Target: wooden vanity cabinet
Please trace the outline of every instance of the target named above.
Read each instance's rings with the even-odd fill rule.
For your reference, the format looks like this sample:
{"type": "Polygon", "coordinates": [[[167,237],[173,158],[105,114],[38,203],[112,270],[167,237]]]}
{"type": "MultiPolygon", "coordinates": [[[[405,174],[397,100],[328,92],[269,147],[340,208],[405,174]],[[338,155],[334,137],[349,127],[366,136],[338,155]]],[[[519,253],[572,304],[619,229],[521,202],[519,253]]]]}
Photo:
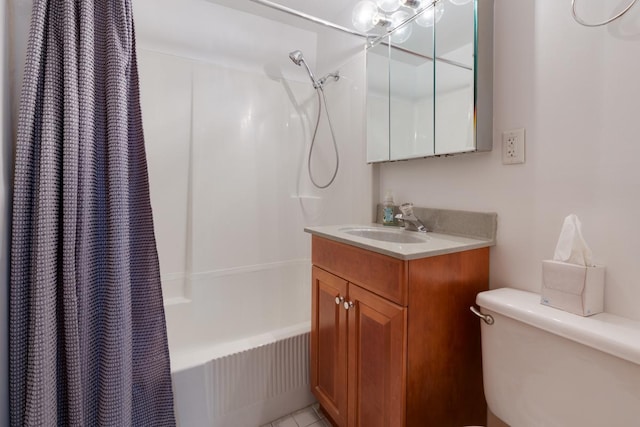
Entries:
{"type": "Polygon", "coordinates": [[[407,261],[369,251],[313,235],[312,240],[312,318],[310,355],[312,391],[325,412],[337,427],[451,426],[482,425],[486,423],[486,406],[483,392],[479,321],[468,311],[478,292],[488,289],[489,249],[485,248],[407,261]]]}

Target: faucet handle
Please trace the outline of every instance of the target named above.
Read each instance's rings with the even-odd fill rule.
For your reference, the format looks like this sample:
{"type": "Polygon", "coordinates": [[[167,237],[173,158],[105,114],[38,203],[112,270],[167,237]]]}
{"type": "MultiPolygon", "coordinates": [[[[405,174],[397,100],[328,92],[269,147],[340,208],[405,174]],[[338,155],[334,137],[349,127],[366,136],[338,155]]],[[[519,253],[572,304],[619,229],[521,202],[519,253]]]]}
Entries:
{"type": "Polygon", "coordinates": [[[403,217],[409,218],[413,218],[414,217],[413,210],[413,204],[409,202],[410,203],[404,203],[400,205],[400,209],[402,213],[403,217]]]}
{"type": "Polygon", "coordinates": [[[415,215],[413,213],[413,203],[404,203],[400,205],[400,210],[402,213],[403,218],[413,219],[417,219],[415,215]]]}
{"type": "Polygon", "coordinates": [[[428,231],[426,227],[419,218],[416,217],[413,212],[413,203],[404,203],[399,207],[402,213],[395,216],[398,219],[403,220],[404,225],[406,230],[415,230],[421,232],[426,232],[428,231]]]}

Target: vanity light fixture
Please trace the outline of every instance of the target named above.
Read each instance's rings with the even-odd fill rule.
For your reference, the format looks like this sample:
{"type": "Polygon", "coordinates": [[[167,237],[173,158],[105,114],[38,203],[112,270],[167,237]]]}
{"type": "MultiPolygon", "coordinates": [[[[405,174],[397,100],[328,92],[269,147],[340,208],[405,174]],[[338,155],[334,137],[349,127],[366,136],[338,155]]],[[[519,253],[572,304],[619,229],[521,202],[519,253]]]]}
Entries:
{"type": "MultiPolygon", "coordinates": [[[[421,11],[421,15],[416,18],[416,23],[424,27],[430,27],[439,22],[444,13],[444,0],[361,0],[354,8],[352,14],[352,23],[357,30],[367,33],[376,27],[393,29],[404,22],[417,11],[421,11]]],[[[411,25],[405,25],[392,34],[392,40],[396,43],[403,43],[411,36],[411,25]]],[[[447,0],[452,4],[458,6],[464,5],[473,0],[447,0]]]]}

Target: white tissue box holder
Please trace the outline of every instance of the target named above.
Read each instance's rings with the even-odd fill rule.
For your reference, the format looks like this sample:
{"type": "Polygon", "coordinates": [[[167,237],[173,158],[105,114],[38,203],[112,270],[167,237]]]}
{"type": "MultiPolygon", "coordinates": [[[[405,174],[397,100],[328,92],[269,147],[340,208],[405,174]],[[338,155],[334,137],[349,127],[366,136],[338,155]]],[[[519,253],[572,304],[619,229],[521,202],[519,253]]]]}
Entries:
{"type": "Polygon", "coordinates": [[[605,266],[596,266],[588,267],[545,259],[542,263],[542,279],[541,304],[556,308],[582,316],[589,316],[603,311],[605,272],[605,266]]]}

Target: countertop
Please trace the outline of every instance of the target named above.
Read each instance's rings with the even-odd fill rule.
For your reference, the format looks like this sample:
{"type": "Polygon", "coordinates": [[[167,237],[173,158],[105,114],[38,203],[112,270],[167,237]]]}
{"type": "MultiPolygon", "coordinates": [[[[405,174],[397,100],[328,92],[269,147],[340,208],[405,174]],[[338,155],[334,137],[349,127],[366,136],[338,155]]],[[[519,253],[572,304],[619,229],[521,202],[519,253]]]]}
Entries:
{"type": "Polygon", "coordinates": [[[422,233],[414,231],[406,231],[400,227],[386,226],[379,224],[344,224],[342,225],[305,227],[304,231],[314,235],[404,260],[409,260],[471,250],[495,245],[495,240],[473,238],[432,232],[422,233]],[[346,231],[353,228],[368,229],[378,229],[386,231],[390,231],[417,237],[426,241],[418,243],[395,243],[348,234],[346,231]]]}

